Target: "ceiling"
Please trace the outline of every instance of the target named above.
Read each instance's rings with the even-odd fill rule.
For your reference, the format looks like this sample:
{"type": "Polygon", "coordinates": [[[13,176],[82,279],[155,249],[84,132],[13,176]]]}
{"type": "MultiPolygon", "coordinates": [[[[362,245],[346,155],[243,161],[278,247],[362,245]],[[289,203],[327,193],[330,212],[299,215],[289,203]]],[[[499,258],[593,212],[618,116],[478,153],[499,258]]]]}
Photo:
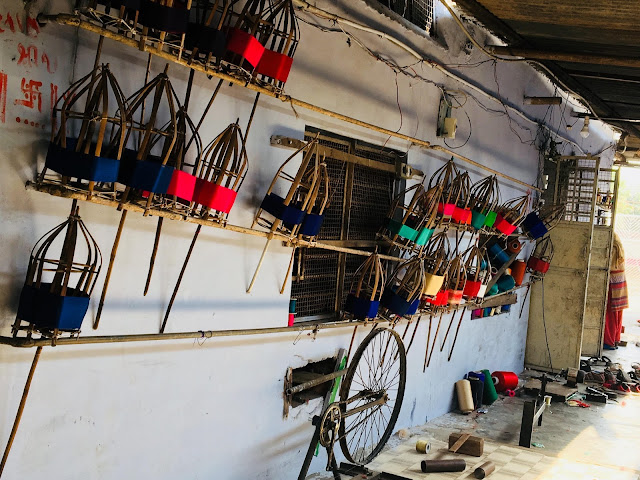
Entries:
{"type": "MultiPolygon", "coordinates": [[[[637,151],[640,156],[640,21],[640,2],[633,0],[530,0],[456,0],[456,5],[468,14],[472,16],[507,43],[511,53],[530,59],[538,59],[564,84],[584,97],[590,104],[597,115],[628,133],[627,148],[632,155],[637,151]]],[[[496,49],[496,54],[509,55],[504,49],[496,49]]]]}

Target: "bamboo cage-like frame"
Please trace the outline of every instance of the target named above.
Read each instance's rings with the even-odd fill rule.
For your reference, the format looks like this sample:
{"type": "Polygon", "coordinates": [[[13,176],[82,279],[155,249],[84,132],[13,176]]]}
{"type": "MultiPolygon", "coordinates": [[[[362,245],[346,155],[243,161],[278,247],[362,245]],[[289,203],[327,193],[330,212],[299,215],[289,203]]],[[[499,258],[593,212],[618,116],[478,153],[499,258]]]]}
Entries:
{"type": "Polygon", "coordinates": [[[264,16],[264,21],[270,27],[260,32],[258,39],[266,50],[256,70],[255,81],[264,86],[271,85],[275,91],[282,91],[294,56],[300,39],[300,33],[294,5],[292,0],[270,0],[270,5],[264,16]]]}
{"type": "Polygon", "coordinates": [[[491,275],[491,266],[486,249],[473,244],[461,255],[465,260],[465,266],[467,278],[463,294],[468,300],[484,297],[491,275]]]}
{"type": "Polygon", "coordinates": [[[75,314],[76,319],[81,324],[89,304],[89,298],[92,293],[101,269],[102,259],[100,248],[80,217],[76,199],[74,199],[69,217],[62,223],[48,232],[36,242],[31,252],[25,281],[16,318],[12,328],[14,338],[22,331],[26,331],[28,339],[36,331],[46,337],[57,338],[61,333],[70,331],[76,333],[80,330],[79,324],[70,329],[60,325],[66,318],[55,319],[56,315],[70,316],[69,308],[79,308],[82,315],[75,314]],[[64,297],[74,297],[85,302],[84,308],[64,305],[64,297]],[[84,245],[87,254],[82,260],[77,258],[80,245],[84,245]],[[59,257],[54,253],[59,244],[59,257]],[[46,277],[51,277],[48,282],[46,277]]]}
{"type": "Polygon", "coordinates": [[[417,256],[415,256],[397,265],[389,278],[385,287],[385,292],[383,293],[381,307],[385,308],[388,313],[400,316],[410,315],[414,314],[418,306],[417,301],[420,297],[424,289],[424,284],[425,280],[423,259],[417,256]],[[396,298],[400,300],[400,305],[395,302],[396,298]]]}
{"type": "Polygon", "coordinates": [[[541,278],[545,276],[549,268],[554,255],[554,247],[550,236],[546,236],[536,241],[536,245],[527,262],[527,270],[531,275],[532,277],[541,278]]]}
{"type": "MultiPolygon", "coordinates": [[[[125,145],[135,141],[135,148],[131,151],[135,156],[133,168],[137,168],[140,162],[149,162],[157,165],[159,176],[163,166],[173,166],[170,161],[174,152],[174,146],[178,139],[178,119],[177,112],[181,107],[172,87],[167,73],[169,65],[167,64],[163,72],[159,74],[129,98],[127,116],[130,121],[125,140],[125,145]],[[169,115],[169,120],[163,120],[159,114],[164,99],[169,115]],[[145,118],[146,103],[149,98],[153,99],[151,104],[149,117],[145,118]],[[151,154],[152,149],[161,143],[161,154],[157,156],[151,154]],[[138,135],[134,141],[134,134],[138,135]]],[[[121,204],[127,201],[130,193],[134,187],[127,185],[121,197],[121,204]]],[[[149,191],[146,201],[145,215],[151,206],[154,198],[154,191],[149,191]]]]}
{"type": "Polygon", "coordinates": [[[562,220],[565,218],[566,210],[566,204],[543,204],[527,215],[521,225],[524,233],[531,239],[536,240],[544,236],[558,224],[562,220]]]}
{"type": "Polygon", "coordinates": [[[211,63],[215,53],[217,63],[219,63],[224,52],[223,48],[226,47],[226,36],[223,28],[232,5],[232,0],[193,0],[191,10],[195,19],[195,23],[190,23],[185,39],[186,49],[189,50],[188,55],[189,63],[194,61],[202,63],[207,66],[211,63]],[[211,43],[203,49],[200,37],[204,37],[213,40],[212,45],[211,43]]]}
{"type": "Polygon", "coordinates": [[[438,225],[444,225],[450,222],[454,209],[458,202],[458,197],[459,189],[453,189],[454,180],[461,174],[452,157],[444,166],[434,172],[429,181],[428,186],[428,190],[439,184],[442,189],[442,200],[438,208],[439,218],[438,225]]]}
{"type": "Polygon", "coordinates": [[[500,193],[498,179],[496,175],[492,175],[484,178],[472,185],[470,192],[469,203],[469,207],[472,213],[471,225],[477,230],[481,230],[487,232],[493,226],[497,213],[496,211],[500,202],[500,193]]]}
{"type": "MultiPolygon", "coordinates": [[[[87,181],[86,190],[89,196],[93,195],[97,182],[99,192],[111,197],[115,195],[115,183],[121,158],[126,141],[126,134],[128,123],[127,100],[108,64],[98,65],[89,73],[72,84],[58,100],[52,110],[52,131],[51,142],[45,165],[39,177],[39,182],[44,182],[48,168],[62,171],[60,183],[68,186],[72,177],[87,181]],[[74,124],[80,122],[77,136],[73,135],[74,124]],[[91,178],[76,178],[74,174],[89,174],[91,178]],[[110,99],[115,99],[115,110],[110,103],[110,99]],[[75,141],[75,146],[67,144],[69,140],[75,141]],[[105,174],[104,167],[108,168],[110,174],[105,174]],[[85,172],[88,167],[92,172],[85,172]]],[[[76,181],[73,186],[77,189],[86,189],[76,181]]]]}
{"type": "Polygon", "coordinates": [[[388,224],[380,229],[378,236],[390,244],[400,248],[401,251],[409,250],[413,249],[414,242],[416,239],[416,234],[422,230],[426,219],[420,201],[425,192],[424,187],[420,184],[415,184],[402,192],[396,196],[392,204],[387,217],[388,224]],[[405,199],[411,194],[409,202],[405,204],[405,199]]]}
{"type": "Polygon", "coordinates": [[[365,260],[358,268],[354,274],[350,287],[345,306],[345,317],[351,317],[360,319],[371,318],[375,318],[379,307],[379,303],[383,294],[386,283],[386,275],[379,256],[375,253],[365,260]]]}
{"type": "Polygon", "coordinates": [[[449,304],[454,305],[460,304],[462,301],[463,293],[467,279],[467,273],[465,261],[462,255],[458,255],[449,261],[448,269],[447,288],[449,292],[449,304]]]}
{"type": "MultiPolygon", "coordinates": [[[[248,159],[244,137],[238,120],[231,124],[224,130],[206,147],[201,160],[194,168],[194,173],[197,178],[219,187],[227,189],[237,193],[242,184],[248,170],[248,159]]],[[[207,219],[213,218],[222,223],[227,222],[228,212],[192,202],[191,215],[207,219]]]]}
{"type": "MultiPolygon", "coordinates": [[[[247,289],[247,293],[251,292],[260,270],[270,243],[276,233],[291,237],[297,235],[309,207],[313,207],[318,199],[321,190],[318,185],[324,183],[328,188],[328,176],[326,176],[326,166],[321,166],[319,151],[318,134],[314,139],[306,143],[285,160],[276,173],[254,218],[251,229],[258,225],[269,230],[269,235],[253,277],[247,289]],[[286,166],[301,152],[303,152],[303,158],[295,176],[288,174],[285,170],[286,166]],[[279,197],[274,191],[279,180],[290,184],[286,197],[279,197]]],[[[328,200],[328,194],[323,203],[323,210],[328,200]]],[[[289,272],[293,263],[293,254],[289,272]]]]}
{"type": "Polygon", "coordinates": [[[494,229],[498,232],[499,236],[507,236],[513,233],[524,220],[526,216],[530,200],[530,195],[524,195],[510,200],[498,207],[496,220],[494,224],[494,229]]]}

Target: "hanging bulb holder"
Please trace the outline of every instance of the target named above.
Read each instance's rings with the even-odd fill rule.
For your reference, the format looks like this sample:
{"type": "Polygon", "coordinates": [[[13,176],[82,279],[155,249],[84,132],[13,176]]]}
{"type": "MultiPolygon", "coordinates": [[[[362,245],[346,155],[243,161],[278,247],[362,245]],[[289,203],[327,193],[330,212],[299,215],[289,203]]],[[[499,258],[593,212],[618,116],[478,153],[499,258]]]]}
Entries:
{"type": "Polygon", "coordinates": [[[583,138],[587,138],[588,137],[590,133],[589,128],[589,120],[590,122],[589,116],[585,116],[584,119],[584,123],[583,127],[580,132],[580,134],[583,138]]]}

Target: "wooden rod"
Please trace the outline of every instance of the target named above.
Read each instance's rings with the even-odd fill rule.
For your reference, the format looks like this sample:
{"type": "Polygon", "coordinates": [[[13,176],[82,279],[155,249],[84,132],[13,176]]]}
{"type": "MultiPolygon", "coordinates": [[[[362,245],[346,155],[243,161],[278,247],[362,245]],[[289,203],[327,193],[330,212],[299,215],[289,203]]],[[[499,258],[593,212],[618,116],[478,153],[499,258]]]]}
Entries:
{"type": "Polygon", "coordinates": [[[574,63],[593,64],[623,67],[640,68],[640,58],[616,56],[597,55],[567,52],[560,52],[519,48],[514,48],[506,46],[487,46],[486,48],[489,52],[497,55],[521,57],[528,59],[557,61],[574,63]]]}
{"type": "MultiPolygon", "coordinates": [[[[371,256],[372,252],[316,242],[310,242],[290,237],[276,232],[272,232],[243,227],[227,223],[223,224],[217,221],[204,219],[199,217],[186,216],[163,210],[151,208],[147,210],[149,215],[171,219],[199,225],[208,226],[238,233],[267,238],[271,235],[276,239],[287,243],[293,246],[302,247],[317,248],[363,256],[371,256]]],[[[116,208],[120,205],[118,201],[102,198],[96,195],[87,198],[86,193],[69,189],[61,185],[49,184],[38,184],[27,180],[25,185],[27,189],[33,190],[64,198],[76,199],[116,208]]],[[[146,209],[134,203],[127,202],[122,205],[122,210],[144,213],[146,209]]],[[[406,260],[397,257],[378,254],[378,258],[398,262],[406,260]]]]}
{"type": "Polygon", "coordinates": [[[43,346],[38,346],[35,353],[27,379],[25,385],[21,399],[11,432],[0,464],[0,478],[1,478],[14,440],[19,426],[26,402],[35,370],[39,360],[43,346]]]}
{"type": "Polygon", "coordinates": [[[154,267],[155,261],[157,255],[163,222],[163,217],[159,217],[158,219],[156,231],[152,253],[150,258],[150,262],[147,277],[143,294],[145,297],[147,294],[149,289],[154,267]]]}
{"type": "Polygon", "coordinates": [[[98,329],[101,315],[104,304],[115,259],[128,210],[124,209],[122,213],[114,242],[113,244],[109,263],[97,312],[93,325],[93,329],[98,329]]]}
{"type": "MultiPolygon", "coordinates": [[[[159,51],[148,45],[143,45],[143,50],[164,59],[204,73],[209,76],[218,78],[277,99],[283,102],[325,115],[352,124],[393,137],[408,141],[416,145],[443,151],[475,166],[513,182],[527,187],[537,191],[542,191],[536,187],[504,174],[457,154],[453,151],[441,146],[432,146],[430,142],[394,131],[335,112],[287,95],[281,94],[255,84],[249,83],[244,80],[221,72],[208,69],[204,66],[194,62],[189,65],[189,62],[163,51],[159,51]]],[[[39,18],[45,21],[51,21],[63,25],[75,26],[100,35],[139,50],[139,44],[136,40],[120,36],[116,33],[83,20],[73,15],[67,14],[59,14],[57,15],[39,15],[39,18]]]]}
{"type": "Polygon", "coordinates": [[[182,267],[171,297],[169,304],[166,311],[160,331],[161,335],[164,332],[170,313],[182,280],[187,267],[195,245],[197,241],[202,225],[198,225],[195,232],[193,237],[182,267]]]}

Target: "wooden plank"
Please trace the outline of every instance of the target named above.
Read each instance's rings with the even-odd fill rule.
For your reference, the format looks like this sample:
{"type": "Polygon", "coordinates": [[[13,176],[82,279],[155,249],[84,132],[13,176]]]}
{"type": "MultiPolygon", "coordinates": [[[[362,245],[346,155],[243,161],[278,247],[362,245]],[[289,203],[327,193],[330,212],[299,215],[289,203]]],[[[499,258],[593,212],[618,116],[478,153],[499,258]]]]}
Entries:
{"type": "MultiPolygon", "coordinates": [[[[564,402],[571,395],[579,390],[575,387],[571,387],[555,382],[548,382],[546,388],[546,394],[552,396],[552,399],[558,400],[564,402]]],[[[537,379],[530,379],[524,386],[525,392],[537,395],[541,388],[541,381],[537,379]]]]}
{"type": "Polygon", "coordinates": [[[456,441],[453,445],[449,447],[449,451],[453,453],[456,453],[462,446],[471,436],[470,434],[462,434],[456,441]]]}
{"type": "MultiPolygon", "coordinates": [[[[484,439],[481,437],[473,436],[469,436],[467,440],[458,448],[456,453],[480,457],[478,456],[482,456],[484,447],[484,439]]],[[[448,440],[449,448],[450,449],[457,443],[459,439],[468,434],[451,433],[448,440]]]]}

